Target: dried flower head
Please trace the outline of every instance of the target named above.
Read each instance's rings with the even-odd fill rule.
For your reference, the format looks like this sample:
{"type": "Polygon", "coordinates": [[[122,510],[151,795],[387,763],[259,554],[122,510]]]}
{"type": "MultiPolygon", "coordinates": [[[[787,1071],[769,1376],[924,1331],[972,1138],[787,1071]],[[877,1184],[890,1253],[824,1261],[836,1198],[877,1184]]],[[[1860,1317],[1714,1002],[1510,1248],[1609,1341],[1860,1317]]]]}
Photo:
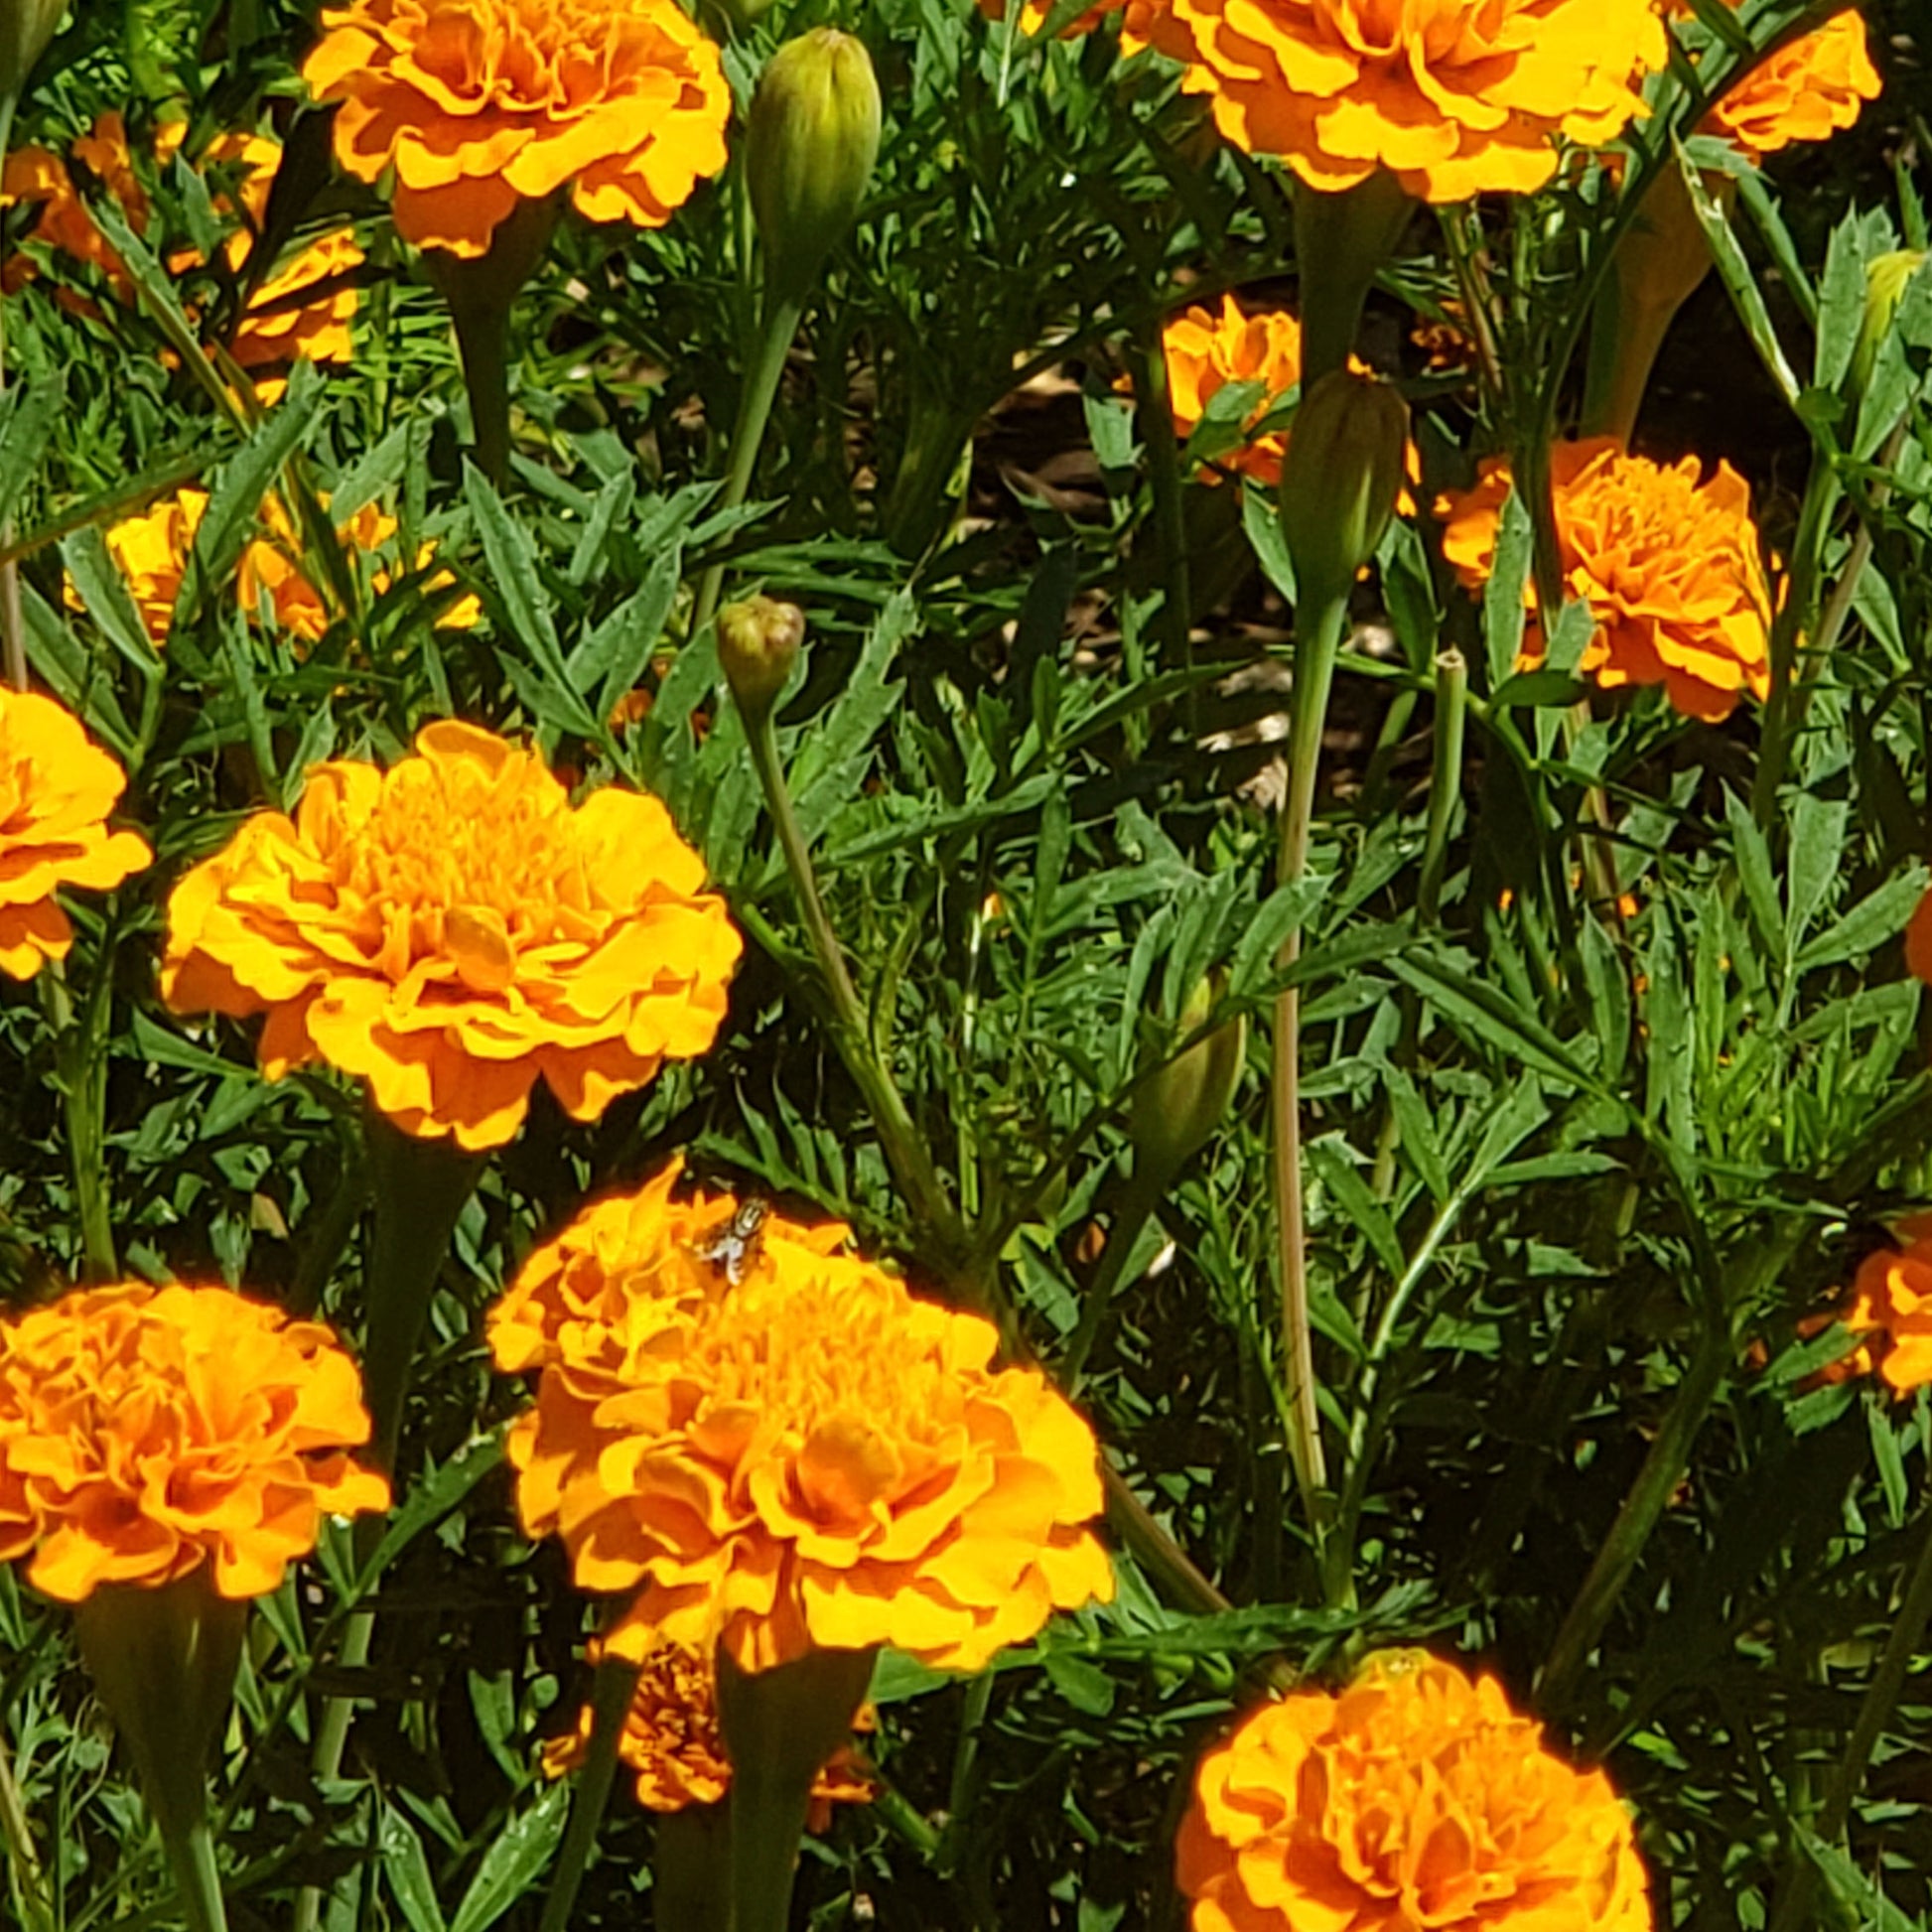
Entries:
{"type": "MultiPolygon", "coordinates": [[[[659,1642],[646,1648],[619,1746],[620,1761],[636,1773],[635,1795],[640,1805],[657,1813],[720,1802],[729,1792],[732,1773],[720,1726],[714,1670],[699,1651],[677,1643],[659,1642]]],[[[856,1753],[848,1749],[836,1754],[821,1771],[813,1787],[807,1829],[821,1833],[829,1822],[832,1803],[869,1803],[874,1787],[856,1753]]],[[[576,1729],[546,1742],[541,1763],[546,1776],[561,1777],[576,1767],[588,1752],[594,1713],[588,1705],[580,1713],[576,1729]]],[[[877,1722],[868,1707],[860,1712],[853,1727],[865,1732],[877,1722]]]]}
{"type": "Polygon", "coordinates": [[[1148,42],[1187,66],[1186,90],[1208,94],[1221,135],[1250,153],[1280,156],[1310,187],[1331,191],[1352,188],[1383,167],[1414,197],[1441,204],[1491,191],[1532,192],[1550,181],[1558,163],[1557,137],[1592,146],[1610,142],[1642,107],[1636,84],[1665,65],[1669,43],[1653,0],[1137,0],[1128,13],[1129,41],[1148,42]]]}
{"type": "MultiPolygon", "coordinates": [[[[1551,459],[1557,532],[1568,593],[1588,603],[1597,625],[1580,664],[1603,688],[1661,683],[1676,709],[1713,723],[1727,717],[1743,694],[1766,696],[1771,604],[1746,483],[1722,460],[1708,478],[1695,456],[1666,467],[1625,453],[1611,437],[1557,445],[1551,459]]],[[[1502,508],[1512,484],[1506,460],[1490,459],[1473,489],[1443,494],[1434,507],[1445,523],[1444,552],[1464,585],[1474,590],[1486,582],[1493,568],[1502,508]]],[[[1527,660],[1540,661],[1542,641],[1534,631],[1524,647],[1527,660]]],[[[1525,600],[1534,609],[1534,586],[1527,586],[1525,600]]]]}
{"type": "MultiPolygon", "coordinates": [[[[326,232],[262,278],[223,345],[236,364],[247,372],[270,371],[255,384],[263,401],[275,401],[287,384],[275,372],[298,359],[344,364],[353,360],[352,324],[360,300],[352,276],[365,259],[351,229],[345,227],[326,232]]],[[[37,218],[26,238],[98,272],[118,301],[131,306],[136,298],[132,277],[100,229],[76,186],[70,163],[79,163],[114,203],[135,232],[149,239],[154,210],[118,111],[101,115],[90,134],[75,141],[66,159],[44,148],[24,147],[9,154],[0,184],[0,206],[38,205],[37,218]]],[[[218,135],[194,159],[197,170],[208,177],[208,206],[230,227],[220,250],[226,269],[237,276],[249,265],[282,160],[280,143],[254,131],[230,131],[218,135]]],[[[188,124],[174,121],[156,129],[152,153],[156,164],[167,164],[182,152],[188,124]]],[[[181,277],[207,264],[201,249],[188,245],[164,251],[169,272],[181,277]]],[[[32,260],[22,254],[6,264],[6,285],[13,288],[35,272],[32,260]]]]}
{"type": "Polygon", "coordinates": [[[513,1283],[510,1313],[493,1324],[499,1361],[544,1362],[536,1403],[511,1432],[520,1517],[529,1535],[561,1534],[581,1588],[638,1594],[610,1644],[633,1658],[660,1637],[704,1647],[720,1641],[743,1670],[763,1671],[819,1648],[860,1650],[886,1641],[940,1668],[978,1670],[1002,1645],[1034,1636],[1053,1611],[1111,1595],[1111,1568],[1088,1524],[1102,1506],[1094,1440],[1084,1421],[1033,1370],[994,1368],[999,1336],[989,1322],[915,1300],[896,1277],[857,1257],[825,1250],[825,1235],[770,1224],[734,1284],[716,1246],[738,1203],[709,1203],[705,1238],[685,1236],[659,1182],[641,1193],[627,1228],[615,1201],[594,1209],[601,1236],[575,1240],[576,1282],[543,1250],[541,1293],[513,1283]]]}
{"type": "Polygon", "coordinates": [[[569,187],[575,207],[592,220],[658,226],[725,163],[731,96],[718,50],[671,0],[352,0],[323,15],[324,36],[304,64],[304,76],[318,100],[342,102],[333,131],[337,156],[346,172],[370,184],[394,169],[393,212],[397,228],[409,241],[471,259],[486,254],[495,230],[521,201],[543,201],[569,187]]]}
{"type": "Polygon", "coordinates": [[[125,788],[125,774],[114,757],[90,743],[79,721],[53,699],[0,686],[0,970],[18,981],[32,978],[46,961],[63,959],[72,944],[72,930],[54,895],[64,886],[107,891],[152,862],[148,842],[132,831],[110,831],[105,821],[125,788]]]}
{"type": "Polygon", "coordinates": [[[294,818],[268,811],[248,819],[224,851],[189,872],[172,894],[161,990],[176,1011],[268,1016],[258,1050],[270,1079],[318,1059],[366,1081],[373,1103],[403,1131],[477,1151],[501,1145],[515,1134],[539,1077],[575,1119],[595,1119],[616,1096],[647,1085],[663,1060],[705,1052],[721,1021],[741,942],[721,899],[702,891],[703,869],[656,798],[608,786],[577,807],[540,759],[487,732],[453,720],[424,728],[412,755],[386,772],[361,761],[331,761],[313,769],[294,818]]]}
{"type": "Polygon", "coordinates": [[[286,1565],[313,1549],[322,1517],[387,1508],[387,1483],[346,1455],[370,1436],[356,1368],[325,1325],[300,1321],[224,1288],[124,1284],[80,1291],[0,1326],[0,1561],[31,1555],[28,1580],[52,1597],[77,1603],[102,1585],[165,1586],[207,1566],[217,1593],[232,1599],[278,1588],[286,1565]]]}
{"type": "MultiPolygon", "coordinates": [[[[1831,18],[1822,27],[1779,48],[1723,94],[1700,125],[1699,132],[1725,137],[1754,161],[1794,143],[1821,141],[1857,122],[1865,102],[1877,98],[1882,83],[1870,56],[1863,14],[1855,6],[1831,18]]],[[[1682,19],[1693,14],[1690,0],[1672,0],[1671,14],[1682,19]]]]}
{"type": "Polygon", "coordinates": [[[1602,1772],[1573,1769],[1544,1746],[1538,1723],[1514,1713],[1494,1679],[1471,1681],[1454,1665],[1418,1650],[1376,1653],[1340,1695],[1308,1690],[1263,1707],[1200,1765],[1193,1799],[1176,1840],[1178,1884],[1191,1901],[1194,1932],[1648,1932],[1653,1917],[1629,1820],[1602,1772]]]}

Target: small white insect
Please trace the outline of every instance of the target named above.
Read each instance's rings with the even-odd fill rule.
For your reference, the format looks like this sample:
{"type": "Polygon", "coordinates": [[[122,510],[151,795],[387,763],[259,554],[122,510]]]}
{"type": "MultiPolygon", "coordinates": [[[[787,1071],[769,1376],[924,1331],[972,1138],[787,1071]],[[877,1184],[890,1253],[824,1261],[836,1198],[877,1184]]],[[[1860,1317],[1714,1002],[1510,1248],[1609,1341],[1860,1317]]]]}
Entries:
{"type": "Polygon", "coordinates": [[[694,1258],[711,1266],[735,1289],[758,1260],[762,1244],[762,1228],[771,1211],[770,1202],[755,1197],[745,1201],[722,1227],[700,1243],[692,1243],[691,1250],[694,1258]]]}

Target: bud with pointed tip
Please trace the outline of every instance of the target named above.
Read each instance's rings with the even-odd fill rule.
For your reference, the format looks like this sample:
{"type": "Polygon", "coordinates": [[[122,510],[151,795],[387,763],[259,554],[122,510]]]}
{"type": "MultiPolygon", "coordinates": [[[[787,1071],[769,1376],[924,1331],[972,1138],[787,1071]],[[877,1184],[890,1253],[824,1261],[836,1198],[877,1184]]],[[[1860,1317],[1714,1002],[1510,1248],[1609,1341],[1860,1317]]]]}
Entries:
{"type": "Polygon", "coordinates": [[[882,101],[870,56],[861,40],[823,26],[787,42],[770,58],[761,73],[748,119],[745,153],[751,199],[765,253],[767,290],[777,300],[802,302],[816,281],[826,258],[850,230],[870,182],[881,140],[882,101]]]}
{"type": "Polygon", "coordinates": [[[1904,249],[1878,256],[1866,265],[1866,297],[1862,327],[1853,361],[1853,378],[1860,392],[1869,386],[1878,351],[1910,284],[1932,256],[1925,250],[1904,249]]]}
{"type": "Polygon", "coordinates": [[[0,98],[17,101],[24,92],[31,73],[57,31],[66,9],[67,0],[0,0],[0,98]]]}
{"type": "Polygon", "coordinates": [[[1283,530],[1296,572],[1298,595],[1310,607],[1346,595],[1359,570],[1373,557],[1392,514],[1403,480],[1410,411],[1392,384],[1378,377],[1342,368],[1323,375],[1305,393],[1292,423],[1278,500],[1283,530]]]}
{"type": "MultiPolygon", "coordinates": [[[[1238,1016],[1168,1062],[1136,1090],[1130,1123],[1137,1170],[1171,1180],[1208,1140],[1228,1113],[1245,1064],[1247,1033],[1245,1016],[1238,1016]]],[[[1174,1026],[1175,1036],[1183,1039],[1198,1031],[1212,1011],[1217,989],[1204,977],[1191,991],[1174,1026]]]]}
{"type": "Polygon", "coordinates": [[[759,595],[722,608],[716,620],[716,639],[720,664],[737,704],[750,726],[766,716],[784,688],[805,636],[805,619],[799,607],[759,595]]]}

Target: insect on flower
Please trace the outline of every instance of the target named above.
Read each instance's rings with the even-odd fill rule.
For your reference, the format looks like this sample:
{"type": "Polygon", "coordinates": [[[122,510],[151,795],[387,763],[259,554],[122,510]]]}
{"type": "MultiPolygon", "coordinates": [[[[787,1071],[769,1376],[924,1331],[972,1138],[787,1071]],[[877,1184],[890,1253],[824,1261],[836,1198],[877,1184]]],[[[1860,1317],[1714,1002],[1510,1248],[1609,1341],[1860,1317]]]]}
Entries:
{"type": "Polygon", "coordinates": [[[693,1257],[712,1266],[734,1288],[740,1286],[761,1251],[763,1226],[771,1211],[770,1202],[755,1196],[744,1201],[719,1229],[691,1247],[693,1257]]]}

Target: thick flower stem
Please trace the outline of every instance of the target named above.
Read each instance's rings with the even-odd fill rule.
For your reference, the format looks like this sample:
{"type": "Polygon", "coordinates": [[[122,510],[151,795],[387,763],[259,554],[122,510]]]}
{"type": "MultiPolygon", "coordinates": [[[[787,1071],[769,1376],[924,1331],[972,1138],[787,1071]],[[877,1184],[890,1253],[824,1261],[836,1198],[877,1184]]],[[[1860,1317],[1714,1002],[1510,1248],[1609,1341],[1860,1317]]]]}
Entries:
{"type": "Polygon", "coordinates": [[[1297,181],[1294,195],[1296,251],[1303,333],[1302,387],[1305,395],[1322,375],[1346,365],[1369,289],[1407,223],[1414,204],[1395,176],[1380,168],[1357,187],[1338,193],[1318,191],[1297,181]]]}
{"type": "Polygon", "coordinates": [[[1170,1165],[1146,1161],[1137,1154],[1132,1173],[1118,1201],[1095,1272],[1085,1291],[1079,1317],[1055,1364],[1055,1380],[1070,1399],[1078,1394],[1085,1362],[1116,1293],[1141,1231],[1170,1191],[1179,1170],[1170,1165]]]}
{"type": "Polygon", "coordinates": [[[753,758],[792,883],[800,916],[831,1000],[833,1038],[842,1059],[864,1095],[893,1173],[919,1222],[949,1257],[965,1253],[965,1232],[897,1084],[879,1052],[818,889],[815,873],[784,779],[769,707],[758,715],[742,712],[753,758]]]}
{"type": "MultiPolygon", "coordinates": [[[[616,1771],[624,1724],[639,1676],[637,1668],[625,1660],[605,1655],[596,1668],[592,1698],[593,1725],[585,1758],[578,1771],[567,1831],[545,1901],[538,1932],[565,1932],[607,1806],[616,1771]]],[[[659,1910],[659,1923],[682,1928],[687,1921],[659,1910]]]]}
{"type": "Polygon", "coordinates": [[[1167,669],[1185,668],[1191,661],[1191,592],[1188,541],[1184,513],[1184,481],[1171,398],[1166,355],[1159,319],[1151,316],[1135,335],[1129,352],[1136,418],[1146,456],[1152,501],[1158,584],[1162,592],[1163,657],[1167,669]]]}
{"type": "Polygon", "coordinates": [[[812,1649],[795,1661],[757,1673],[743,1672],[721,1648],[717,1659],[720,1724],[732,1766],[730,1806],[731,1862],[729,1875],[732,1932],[786,1932],[797,1851],[807,1820],[812,1785],[819,1771],[849,1735],[852,1722],[871,1682],[876,1650],[812,1649]]]}
{"type": "Polygon", "coordinates": [[[1578,1675],[1602,1632],[1643,1550],[1689,1465],[1691,1449],[1731,1364],[1732,1350],[1727,1327],[1715,1321],[1706,1325],[1690,1368],[1679,1388],[1639,1472],[1595,1558],[1538,1675],[1535,1697],[1540,1710],[1553,1715],[1564,1710],[1578,1675]]]}
{"type": "MultiPolygon", "coordinates": [[[[1290,986],[1277,994],[1273,1045],[1274,1172],[1281,1299],[1281,1371],[1285,1379],[1285,1412],[1290,1453],[1311,1525],[1319,1536],[1325,1516],[1327,1481],[1313,1367],[1304,1220],[1299,1086],[1299,988],[1290,986]]],[[[1288,794],[1281,820],[1277,884],[1291,885],[1306,877],[1323,728],[1335,663],[1346,624],[1346,592],[1330,596],[1308,612],[1309,622],[1297,649],[1289,747],[1288,794]]],[[[1276,960],[1279,968],[1292,968],[1300,958],[1302,939],[1299,924],[1283,943],[1276,960]]]]}
{"type": "Polygon", "coordinates": [[[57,1039],[56,1058],[80,1233],[84,1277],[93,1284],[113,1281],[119,1274],[113,1235],[111,1196],[105,1173],[106,1008],[112,984],[113,948],[111,935],[94,961],[93,980],[80,1015],[75,1016],[63,962],[53,962],[43,975],[49,1016],[57,1039]]]}
{"type": "Polygon", "coordinates": [[[422,1139],[404,1133],[370,1104],[365,1113],[365,1148],[374,1209],[372,1234],[364,1280],[364,1392],[373,1425],[372,1459],[386,1473],[393,1474],[404,1407],[417,1347],[457,1220],[481,1178],[488,1157],[462,1153],[452,1142],[422,1139]]]}
{"type": "Polygon", "coordinates": [[[654,1924],[681,1932],[732,1932],[729,1898],[719,1883],[718,1874],[730,1866],[730,1820],[726,1802],[705,1805],[694,1804],[657,1817],[651,1890],[654,1924]]]}
{"type": "Polygon", "coordinates": [[[500,491],[507,483],[510,436],[507,362],[509,312],[507,307],[482,304],[453,307],[453,317],[472,415],[474,459],[481,473],[500,491]]]}
{"type": "MultiPolygon", "coordinates": [[[[768,291],[761,309],[759,338],[741,389],[733,431],[726,486],[717,506],[724,511],[736,509],[747,497],[784,366],[803,312],[800,301],[772,296],[768,291]]],[[[698,635],[716,613],[727,569],[722,560],[710,566],[701,582],[691,622],[691,635],[698,635]]]]}
{"type": "MultiPolygon", "coordinates": [[[[1828,1847],[1842,1839],[1874,1748],[1897,1704],[1932,1612],[1932,1512],[1925,1515],[1920,1550],[1880,1661],[1863,1699],[1853,1730],[1818,1817],[1816,1835],[1828,1847]]],[[[1813,1921],[1811,1903],[1817,1868],[1799,1848],[1794,1854],[1768,1932],[1795,1932],[1813,1921]]]]}

